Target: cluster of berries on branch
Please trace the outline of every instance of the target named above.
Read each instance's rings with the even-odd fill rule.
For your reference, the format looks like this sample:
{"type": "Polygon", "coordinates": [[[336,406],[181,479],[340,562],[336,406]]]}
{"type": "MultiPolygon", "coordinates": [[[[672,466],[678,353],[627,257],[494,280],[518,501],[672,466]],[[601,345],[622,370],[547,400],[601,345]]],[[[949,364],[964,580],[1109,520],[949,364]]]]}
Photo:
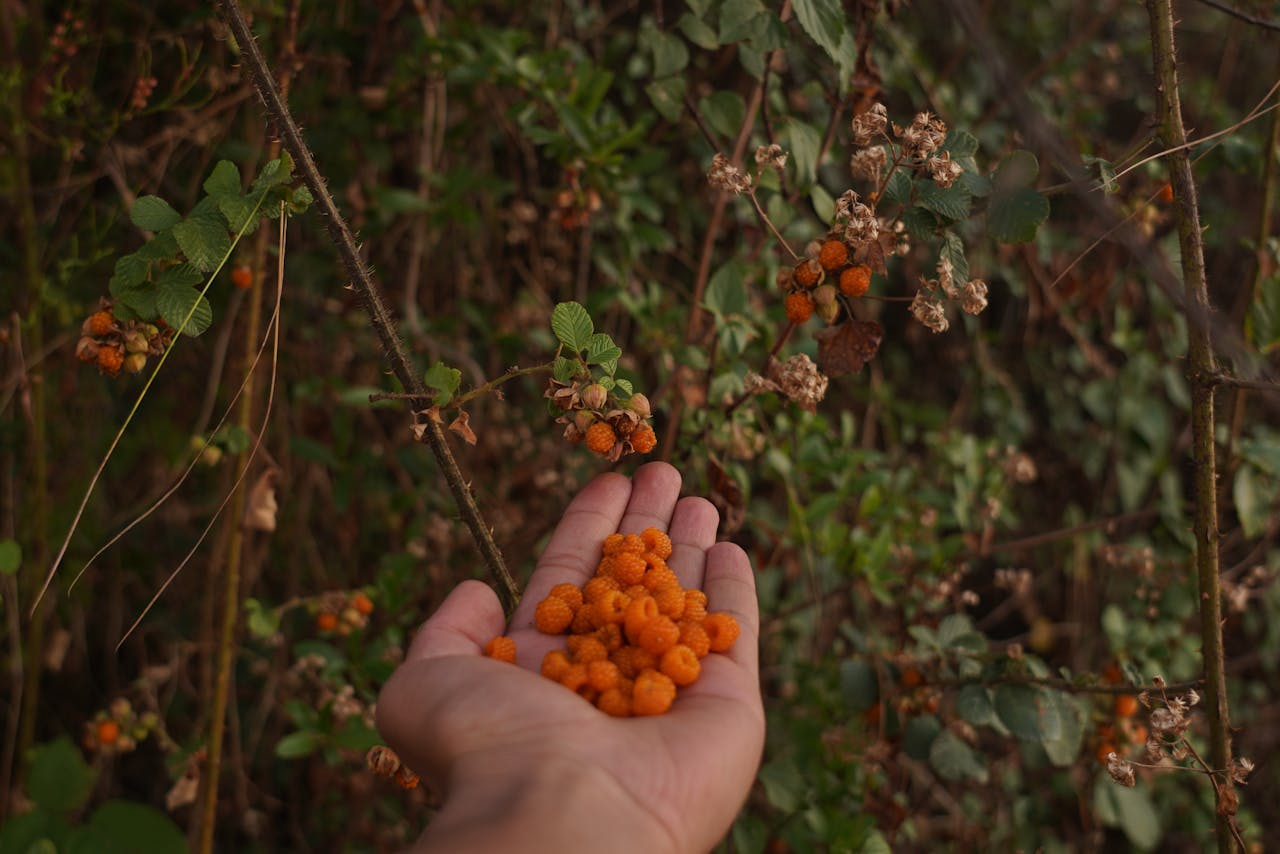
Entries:
{"type": "Polygon", "coordinates": [[[153,323],[135,320],[119,321],[112,312],[110,302],[104,300],[99,308],[82,323],[82,335],[77,344],[75,352],[79,361],[96,365],[101,373],[113,378],[123,372],[137,374],[145,368],[148,357],[161,355],[172,341],[174,331],[161,321],[153,323]]]}
{"type": "Polygon", "coordinates": [[[649,421],[651,413],[648,397],[637,392],[622,400],[616,388],[610,389],[590,378],[566,383],[552,378],[545,395],[562,414],[555,421],[565,426],[564,437],[572,443],[584,442],[590,451],[612,462],[629,453],[647,454],[657,446],[657,435],[649,421]]]}

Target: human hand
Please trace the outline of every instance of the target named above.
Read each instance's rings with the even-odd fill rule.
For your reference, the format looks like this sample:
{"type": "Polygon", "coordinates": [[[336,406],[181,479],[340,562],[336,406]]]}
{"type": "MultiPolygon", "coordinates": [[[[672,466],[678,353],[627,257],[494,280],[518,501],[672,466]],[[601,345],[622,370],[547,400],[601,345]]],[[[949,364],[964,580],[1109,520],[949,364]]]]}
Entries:
{"type": "Polygon", "coordinates": [[[537,566],[508,630],[498,598],[488,586],[472,580],[457,586],[414,639],[405,660],[384,687],[377,706],[378,727],[390,745],[412,769],[444,790],[445,804],[420,841],[421,851],[527,851],[696,852],[710,850],[730,826],[754,779],[763,744],[764,718],[757,673],[758,607],[748,556],[735,544],[715,542],[719,514],[704,498],[679,498],[681,475],[665,462],[641,466],[632,481],[616,473],[598,476],[570,503],[537,566]],[[559,582],[584,583],[594,572],[603,539],[612,532],[636,533],[652,525],[668,532],[675,548],[668,562],[684,588],[704,590],[710,610],[731,613],[742,630],[731,652],[705,657],[698,682],[681,690],[670,712],[657,717],[611,718],[574,693],[538,674],[545,652],[564,646],[565,638],[543,635],[534,626],[534,607],[559,582]],[[510,635],[517,643],[517,667],[483,657],[483,644],[500,633],[510,635]]]}

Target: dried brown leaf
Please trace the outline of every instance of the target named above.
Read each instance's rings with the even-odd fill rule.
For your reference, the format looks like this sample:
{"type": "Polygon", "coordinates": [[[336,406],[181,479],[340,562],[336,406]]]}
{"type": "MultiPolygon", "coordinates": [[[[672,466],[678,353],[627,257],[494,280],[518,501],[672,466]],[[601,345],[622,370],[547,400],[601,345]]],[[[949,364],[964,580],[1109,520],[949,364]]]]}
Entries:
{"type": "Polygon", "coordinates": [[[469,444],[474,446],[477,442],[477,437],[473,430],[469,427],[469,414],[465,411],[460,411],[458,415],[448,426],[448,430],[457,433],[469,444]]]}
{"type": "Polygon", "coordinates": [[[814,336],[818,341],[819,366],[824,373],[832,378],[860,371],[865,364],[874,358],[883,337],[883,328],[876,322],[851,319],[844,323],[815,332],[814,336]]]}

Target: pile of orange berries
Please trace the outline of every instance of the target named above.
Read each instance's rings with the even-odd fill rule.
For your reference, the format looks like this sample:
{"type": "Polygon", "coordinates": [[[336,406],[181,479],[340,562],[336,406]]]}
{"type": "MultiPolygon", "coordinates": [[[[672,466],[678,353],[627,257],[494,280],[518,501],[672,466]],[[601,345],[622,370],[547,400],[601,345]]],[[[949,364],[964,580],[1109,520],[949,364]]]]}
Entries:
{"type": "MultiPolygon", "coordinates": [[[[538,631],[555,636],[568,632],[567,649],[548,652],[541,665],[542,674],[579,694],[609,715],[621,717],[663,714],[669,710],[679,689],[693,684],[701,674],[701,662],[708,654],[729,652],[741,629],[729,613],[708,613],[705,592],[683,589],[666,561],[673,552],[669,536],[652,526],[639,534],[613,534],[605,539],[596,573],[581,588],[571,583],[556,584],[534,612],[538,631]]],[[[511,638],[501,637],[491,640],[484,650],[488,656],[514,662],[516,648],[511,638]]]]}
{"type": "Polygon", "coordinates": [[[369,616],[375,608],[373,602],[365,593],[357,591],[349,596],[342,594],[326,594],[315,617],[316,630],[323,634],[349,635],[353,631],[363,629],[367,625],[369,616]]]}
{"type": "Polygon", "coordinates": [[[82,335],[76,346],[76,358],[83,362],[95,364],[102,374],[115,378],[122,370],[128,373],[137,373],[143,370],[149,356],[162,354],[172,338],[172,330],[159,321],[155,324],[135,320],[121,321],[114,316],[107,303],[82,323],[82,335]]]}
{"type": "Polygon", "coordinates": [[[795,267],[780,274],[780,282],[787,292],[784,305],[788,319],[795,324],[805,323],[816,311],[827,324],[833,322],[840,312],[837,303],[837,289],[847,297],[856,298],[865,294],[870,286],[871,268],[861,264],[851,264],[848,245],[841,240],[828,239],[820,243],[811,244],[810,256],[797,263],[795,267]]]}

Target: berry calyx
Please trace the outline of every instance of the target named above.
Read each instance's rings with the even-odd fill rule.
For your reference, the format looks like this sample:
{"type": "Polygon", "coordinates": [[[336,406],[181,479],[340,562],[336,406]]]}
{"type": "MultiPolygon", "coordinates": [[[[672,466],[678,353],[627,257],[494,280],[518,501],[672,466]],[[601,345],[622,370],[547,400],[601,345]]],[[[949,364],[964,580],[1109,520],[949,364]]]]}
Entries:
{"type": "Polygon", "coordinates": [[[616,434],[611,426],[604,422],[596,422],[587,430],[586,437],[587,448],[598,454],[607,454],[617,440],[616,434]]]}
{"type": "Polygon", "coordinates": [[[871,269],[866,266],[855,266],[847,269],[840,275],[839,284],[841,292],[850,297],[859,297],[866,293],[869,287],[871,278],[871,269]]]}
{"type": "Polygon", "coordinates": [[[840,240],[827,240],[820,247],[818,259],[823,269],[829,272],[834,271],[844,266],[848,259],[848,247],[840,240]]]}
{"type": "Polygon", "coordinates": [[[784,306],[788,320],[797,325],[805,322],[813,315],[814,305],[812,300],[806,293],[793,293],[786,297],[784,306]]]}

